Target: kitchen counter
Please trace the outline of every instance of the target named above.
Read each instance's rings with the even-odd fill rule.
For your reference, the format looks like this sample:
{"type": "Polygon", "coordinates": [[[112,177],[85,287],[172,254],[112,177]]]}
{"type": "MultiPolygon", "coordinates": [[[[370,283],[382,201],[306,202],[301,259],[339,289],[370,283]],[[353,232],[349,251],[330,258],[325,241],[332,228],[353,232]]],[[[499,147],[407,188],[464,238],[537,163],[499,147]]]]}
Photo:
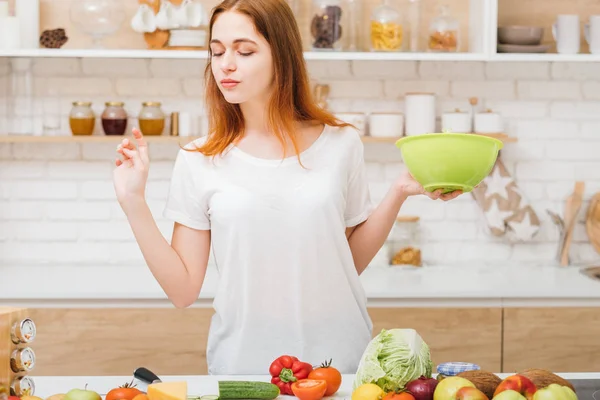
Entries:
{"type": "MultiPolygon", "coordinates": [[[[87,385],[88,389],[93,390],[104,396],[109,390],[132,380],[132,376],[46,376],[40,377],[32,376],[36,385],[35,395],[43,398],[60,393],[64,393],[74,388],[83,388],[87,385]]],[[[218,394],[217,381],[222,380],[255,380],[268,382],[271,378],[262,375],[250,376],[204,376],[161,376],[162,381],[176,381],[185,380],[188,384],[188,395],[193,396],[199,395],[218,394]]],[[[579,399],[592,399],[592,395],[596,390],[600,390],[600,373],[561,373],[557,374],[572,382],[578,393],[579,399]]],[[[342,399],[350,399],[354,375],[343,375],[340,390],[330,398],[342,399]]],[[[145,390],[146,386],[136,381],[138,389],[145,390]]],[[[294,398],[289,396],[279,396],[280,400],[294,398]]],[[[511,374],[497,374],[501,379],[511,374]]]]}
{"type": "MultiPolygon", "coordinates": [[[[360,276],[371,306],[396,306],[425,307],[448,306],[506,307],[527,305],[540,306],[564,306],[600,305],[600,283],[583,275],[578,267],[538,266],[525,266],[514,265],[490,267],[455,266],[395,267],[370,267],[360,276]]],[[[0,267],[0,272],[3,281],[26,283],[17,285],[4,285],[0,291],[0,305],[10,305],[28,307],[96,307],[127,306],[138,307],[171,307],[170,303],[146,266],[129,267],[73,266],[65,267],[27,266],[23,267],[0,267]]],[[[196,307],[210,307],[215,293],[218,276],[215,268],[210,266],[196,307]]]]}

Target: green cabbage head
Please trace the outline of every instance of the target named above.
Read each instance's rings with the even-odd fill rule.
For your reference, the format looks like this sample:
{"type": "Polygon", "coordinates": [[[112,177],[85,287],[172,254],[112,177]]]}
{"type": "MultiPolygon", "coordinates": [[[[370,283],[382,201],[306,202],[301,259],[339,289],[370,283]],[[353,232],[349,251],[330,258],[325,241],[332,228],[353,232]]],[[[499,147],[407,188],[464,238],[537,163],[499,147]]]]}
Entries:
{"type": "Polygon", "coordinates": [[[384,329],[370,341],[361,358],[355,378],[353,389],[364,383],[375,383],[387,392],[404,388],[407,383],[423,375],[429,378],[432,376],[433,363],[430,356],[430,350],[428,346],[414,329],[392,329],[388,330],[384,329]]]}

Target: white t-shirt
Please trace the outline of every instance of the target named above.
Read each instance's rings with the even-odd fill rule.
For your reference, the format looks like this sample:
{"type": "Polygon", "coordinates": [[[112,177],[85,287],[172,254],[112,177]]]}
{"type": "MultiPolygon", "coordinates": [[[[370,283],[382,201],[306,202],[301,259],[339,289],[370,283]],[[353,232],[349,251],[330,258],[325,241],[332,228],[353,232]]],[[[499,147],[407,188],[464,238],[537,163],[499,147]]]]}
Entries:
{"type": "Polygon", "coordinates": [[[367,311],[365,294],[354,265],[345,230],[366,220],[372,210],[364,164],[363,145],[356,130],[351,127],[341,128],[326,126],[319,138],[300,155],[306,170],[299,164],[295,153],[282,160],[257,158],[232,145],[222,156],[211,158],[198,153],[181,150],[177,156],[164,216],[192,228],[211,231],[213,254],[219,276],[207,346],[208,374],[267,374],[270,363],[281,355],[288,354],[315,365],[332,358],[333,364],[343,373],[355,373],[361,356],[371,338],[372,323],[367,311]]]}

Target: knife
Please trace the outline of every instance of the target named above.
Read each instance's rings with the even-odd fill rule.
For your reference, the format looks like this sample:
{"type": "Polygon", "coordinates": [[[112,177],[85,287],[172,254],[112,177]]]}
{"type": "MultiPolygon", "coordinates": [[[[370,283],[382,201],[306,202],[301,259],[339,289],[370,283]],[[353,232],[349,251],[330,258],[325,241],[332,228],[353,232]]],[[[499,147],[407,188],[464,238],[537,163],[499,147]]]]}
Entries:
{"type": "Polygon", "coordinates": [[[154,373],[148,369],[144,367],[140,367],[133,371],[133,377],[140,382],[146,386],[146,387],[138,388],[141,392],[147,393],[147,387],[149,385],[155,383],[159,383],[163,381],[154,373]]]}

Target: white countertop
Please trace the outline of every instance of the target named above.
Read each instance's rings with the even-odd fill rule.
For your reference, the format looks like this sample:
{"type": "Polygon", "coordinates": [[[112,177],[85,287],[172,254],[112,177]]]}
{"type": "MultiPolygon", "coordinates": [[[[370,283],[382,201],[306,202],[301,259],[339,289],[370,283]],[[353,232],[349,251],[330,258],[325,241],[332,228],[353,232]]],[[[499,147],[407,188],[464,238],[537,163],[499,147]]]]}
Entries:
{"type": "MultiPolygon", "coordinates": [[[[360,277],[371,305],[444,306],[469,305],[480,306],[517,305],[521,304],[552,305],[589,304],[600,305],[600,283],[583,275],[577,267],[507,265],[491,267],[454,266],[394,267],[370,267],[360,277]]],[[[1,281],[22,282],[18,285],[3,285],[0,291],[0,305],[35,306],[112,306],[171,306],[169,301],[147,267],[84,266],[52,267],[42,266],[6,267],[0,266],[1,281]]],[[[207,276],[196,306],[210,306],[215,293],[218,278],[217,271],[213,267],[208,269],[207,276]]]]}
{"type": "MultiPolygon", "coordinates": [[[[37,377],[32,375],[36,387],[34,395],[44,398],[56,394],[64,393],[74,388],[83,388],[87,385],[88,389],[93,390],[103,396],[111,389],[132,380],[132,376],[49,376],[37,377]]],[[[218,394],[218,380],[248,380],[269,382],[271,377],[261,375],[245,376],[241,375],[231,376],[213,376],[203,375],[201,376],[161,376],[162,381],[186,381],[188,385],[188,395],[192,396],[201,395],[218,394]]],[[[342,385],[336,394],[329,398],[344,399],[350,399],[354,375],[342,375],[342,385]]],[[[596,380],[600,379],[600,373],[563,373],[555,372],[566,380],[577,379],[583,379],[596,380]]],[[[146,386],[136,380],[137,387],[145,392],[146,386]]],[[[511,374],[501,374],[496,374],[502,379],[511,374]]],[[[279,396],[280,400],[294,398],[287,396],[279,396]]]]}

